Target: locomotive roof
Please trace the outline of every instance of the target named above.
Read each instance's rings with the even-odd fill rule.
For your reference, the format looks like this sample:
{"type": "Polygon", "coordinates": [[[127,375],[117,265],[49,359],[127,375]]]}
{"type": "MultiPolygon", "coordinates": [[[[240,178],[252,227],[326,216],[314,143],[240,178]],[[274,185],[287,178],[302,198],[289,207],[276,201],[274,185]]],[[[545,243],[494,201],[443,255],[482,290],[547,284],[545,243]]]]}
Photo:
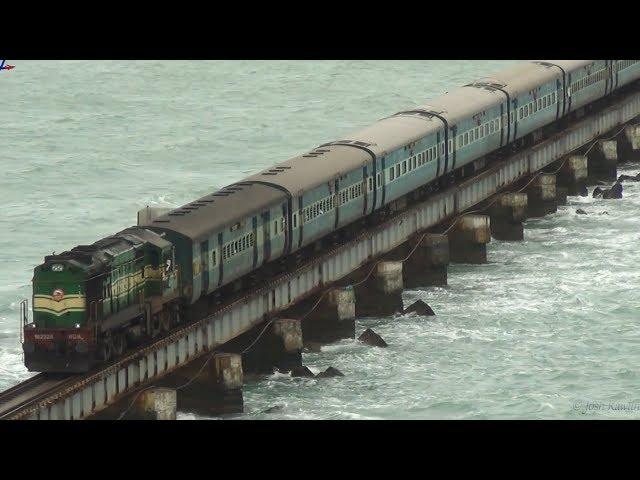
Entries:
{"type": "Polygon", "coordinates": [[[78,245],[70,250],[57,254],[45,256],[44,263],[53,262],[67,262],[72,263],[79,267],[87,269],[99,269],[108,264],[112,258],[130,250],[145,243],[150,243],[162,249],[171,247],[171,243],[161,237],[155,233],[144,228],[133,226],[112,235],[99,240],[90,245],[78,245]]]}
{"type": "Polygon", "coordinates": [[[227,186],[215,192],[160,216],[152,221],[147,227],[174,231],[194,240],[198,239],[207,234],[233,224],[242,219],[263,211],[272,205],[286,200],[286,194],[272,187],[244,180],[227,186]]]}

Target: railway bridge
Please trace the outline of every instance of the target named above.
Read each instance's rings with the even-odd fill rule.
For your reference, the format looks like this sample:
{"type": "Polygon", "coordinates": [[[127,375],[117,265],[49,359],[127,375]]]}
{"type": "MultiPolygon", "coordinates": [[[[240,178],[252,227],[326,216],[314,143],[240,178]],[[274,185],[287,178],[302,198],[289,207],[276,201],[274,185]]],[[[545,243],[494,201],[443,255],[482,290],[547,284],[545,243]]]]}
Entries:
{"type": "MultiPolygon", "coordinates": [[[[139,347],[122,358],[82,375],[38,374],[0,394],[0,419],[44,419],[133,418],[174,419],[177,408],[215,413],[242,411],[242,383],[246,373],[272,371],[273,367],[303,375],[302,352],[305,345],[332,341],[337,338],[354,337],[356,316],[383,315],[404,310],[400,295],[403,288],[446,283],[448,262],[486,263],[486,246],[493,238],[498,241],[523,239],[523,219],[553,213],[568,195],[579,195],[587,184],[594,184],[598,179],[615,180],[617,161],[640,159],[640,89],[611,99],[608,105],[571,123],[564,130],[491,163],[487,168],[420,201],[406,204],[406,208],[327,250],[317,253],[267,281],[224,300],[212,314],[175,328],[164,337],[139,347]]],[[[139,224],[155,214],[149,210],[139,213],[139,224]]]]}

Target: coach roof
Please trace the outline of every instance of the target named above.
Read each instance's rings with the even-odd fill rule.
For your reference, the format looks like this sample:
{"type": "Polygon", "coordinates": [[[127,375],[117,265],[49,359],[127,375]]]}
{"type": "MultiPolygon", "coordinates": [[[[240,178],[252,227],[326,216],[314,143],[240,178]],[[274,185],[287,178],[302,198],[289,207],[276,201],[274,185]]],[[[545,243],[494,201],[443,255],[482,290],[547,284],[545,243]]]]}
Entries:
{"type": "Polygon", "coordinates": [[[246,182],[262,182],[272,184],[287,191],[294,196],[312,189],[320,185],[361,167],[366,163],[372,161],[372,155],[366,151],[374,146],[365,142],[359,142],[355,140],[342,140],[321,146],[309,152],[273,166],[247,178],[246,182]]]}
{"type": "Polygon", "coordinates": [[[174,231],[194,240],[220,230],[250,216],[258,214],[275,204],[286,199],[286,194],[278,189],[264,185],[242,181],[223,188],[215,192],[167,213],[155,219],[146,228],[156,228],[174,231]]]}

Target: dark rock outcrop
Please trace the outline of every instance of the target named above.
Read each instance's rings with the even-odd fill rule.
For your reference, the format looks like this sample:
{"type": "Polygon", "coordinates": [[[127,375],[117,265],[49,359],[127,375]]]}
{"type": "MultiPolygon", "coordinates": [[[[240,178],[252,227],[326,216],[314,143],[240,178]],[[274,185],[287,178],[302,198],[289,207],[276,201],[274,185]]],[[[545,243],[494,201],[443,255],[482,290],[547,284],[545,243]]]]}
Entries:
{"type": "Polygon", "coordinates": [[[588,196],[588,189],[586,185],[582,185],[579,190],[578,192],[579,196],[585,197],[588,196]]]}
{"type": "Polygon", "coordinates": [[[619,176],[618,180],[616,181],[620,182],[627,181],[637,182],[635,181],[640,181],[640,172],[638,175],[634,176],[625,175],[625,174],[619,176]]]}
{"type": "Polygon", "coordinates": [[[592,197],[595,198],[601,197],[603,194],[605,190],[599,187],[597,187],[593,190],[592,195],[592,197]]]}
{"type": "Polygon", "coordinates": [[[414,302],[413,304],[403,311],[403,314],[406,314],[414,312],[418,315],[430,316],[434,316],[436,315],[432,308],[427,304],[421,300],[414,302]]]}
{"type": "Polygon", "coordinates": [[[277,405],[267,409],[262,412],[263,414],[278,413],[283,411],[284,407],[283,405],[277,405]]]}
{"type": "Polygon", "coordinates": [[[308,351],[315,352],[321,352],[322,347],[322,343],[318,342],[305,342],[304,348],[305,347],[308,351]]]}
{"type": "Polygon", "coordinates": [[[307,377],[311,378],[315,376],[311,370],[307,367],[303,365],[301,366],[296,366],[292,368],[291,372],[291,376],[294,377],[307,377]]]}
{"type": "Polygon", "coordinates": [[[345,376],[342,372],[337,369],[333,367],[328,367],[324,372],[320,372],[320,373],[316,375],[316,378],[328,378],[340,376],[345,376]]]}
{"type": "Polygon", "coordinates": [[[382,347],[387,347],[388,345],[383,338],[370,328],[367,328],[358,338],[359,341],[366,344],[371,346],[382,347]]]}
{"type": "Polygon", "coordinates": [[[602,198],[605,199],[622,199],[623,187],[621,183],[615,183],[611,188],[603,192],[602,198]]]}
{"type": "Polygon", "coordinates": [[[587,215],[587,212],[584,210],[580,208],[576,210],[576,214],[583,215],[587,215]]]}

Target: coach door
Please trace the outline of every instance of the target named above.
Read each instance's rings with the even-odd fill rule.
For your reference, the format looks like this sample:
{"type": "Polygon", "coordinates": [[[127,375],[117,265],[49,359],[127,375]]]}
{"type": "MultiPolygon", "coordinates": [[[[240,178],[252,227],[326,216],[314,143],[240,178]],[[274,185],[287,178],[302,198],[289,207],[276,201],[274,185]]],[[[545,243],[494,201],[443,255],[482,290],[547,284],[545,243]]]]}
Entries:
{"type": "Polygon", "coordinates": [[[209,288],[209,279],[208,256],[208,240],[204,240],[206,241],[201,242],[201,250],[200,254],[201,264],[201,279],[202,291],[206,294],[209,288]]]}
{"type": "Polygon", "coordinates": [[[271,255],[271,228],[270,209],[261,214],[263,235],[263,263],[269,262],[271,255]]]}
{"type": "MultiPolygon", "coordinates": [[[[282,226],[283,228],[284,241],[283,248],[283,255],[286,255],[290,250],[291,234],[290,230],[291,226],[291,222],[288,213],[289,209],[288,208],[287,203],[282,203],[282,216],[284,223],[282,226]]],[[[291,204],[291,201],[288,202],[291,204]]]]}

